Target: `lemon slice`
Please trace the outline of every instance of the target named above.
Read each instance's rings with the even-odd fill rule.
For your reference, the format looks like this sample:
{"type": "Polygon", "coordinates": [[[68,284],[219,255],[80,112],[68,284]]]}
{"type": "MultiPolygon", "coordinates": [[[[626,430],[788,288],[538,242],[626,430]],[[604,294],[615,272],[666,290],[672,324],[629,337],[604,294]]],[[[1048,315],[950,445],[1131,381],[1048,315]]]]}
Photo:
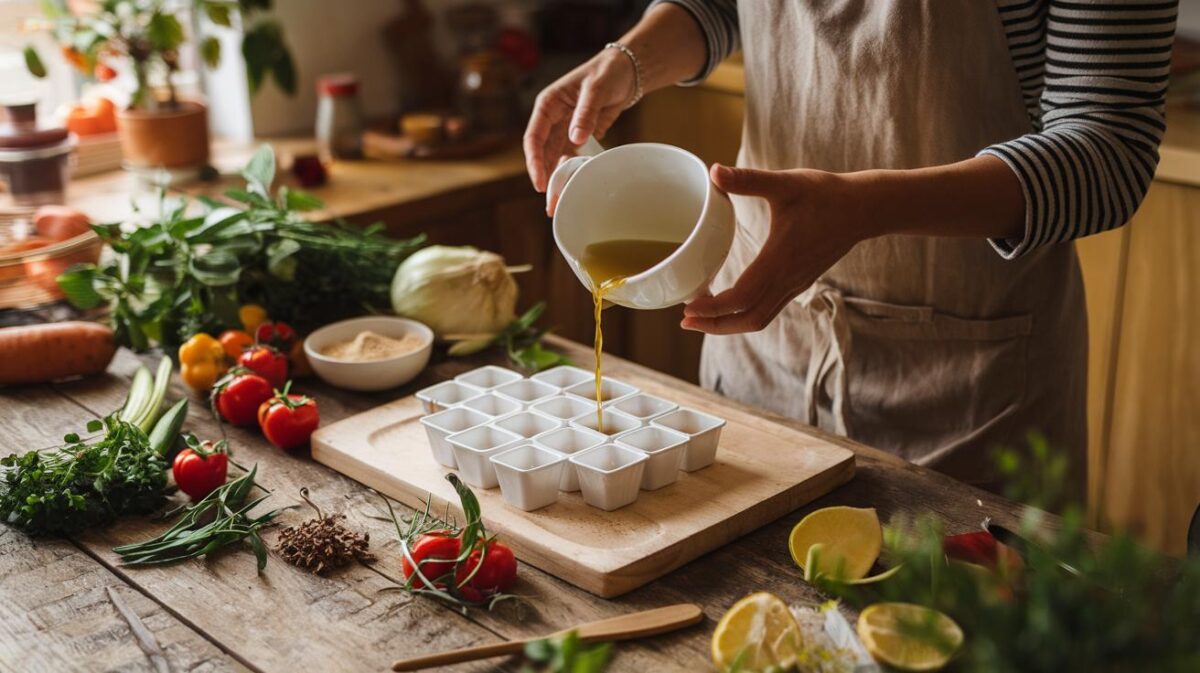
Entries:
{"type": "Polygon", "coordinates": [[[713,635],[711,647],[713,660],[719,670],[725,671],[737,662],[738,669],[744,673],[755,673],[770,670],[786,670],[794,665],[801,647],[801,632],[790,610],[782,600],[768,592],[758,592],[743,598],[727,611],[719,622],[713,635]]]}
{"type": "Polygon", "coordinates": [[[865,577],[879,556],[882,545],[882,530],[875,509],[835,506],[814,511],[802,519],[792,530],[789,539],[789,549],[796,564],[805,571],[807,578],[821,575],[844,581],[858,580],[865,577]],[[810,548],[821,544],[815,568],[807,569],[810,548]]]}
{"type": "Polygon", "coordinates": [[[892,667],[907,671],[935,671],[944,667],[963,642],[963,634],[959,626],[945,614],[927,607],[904,603],[880,603],[868,607],[861,613],[857,623],[857,632],[867,650],[875,659],[892,667]]]}

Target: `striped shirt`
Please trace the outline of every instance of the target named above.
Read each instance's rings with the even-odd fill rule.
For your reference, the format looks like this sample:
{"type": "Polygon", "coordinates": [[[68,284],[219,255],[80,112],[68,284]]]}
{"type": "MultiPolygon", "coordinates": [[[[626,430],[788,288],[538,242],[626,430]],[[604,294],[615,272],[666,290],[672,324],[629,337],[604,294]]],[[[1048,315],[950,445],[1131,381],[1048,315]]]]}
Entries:
{"type": "MultiPolygon", "coordinates": [[[[1006,163],[1018,176],[1026,202],[1025,232],[1021,239],[993,239],[991,243],[1003,257],[1013,259],[1045,244],[1068,241],[1121,226],[1129,220],[1144,197],[1159,160],[1158,149],[1165,127],[1165,101],[1171,50],[1177,14],[1177,0],[995,0],[1033,129],[1029,134],[981,149],[980,155],[993,155],[1006,163]]],[[[686,8],[698,22],[707,44],[707,61],[697,77],[682,84],[696,84],[740,45],[736,0],[656,0],[652,5],[668,1],[686,8]]]]}

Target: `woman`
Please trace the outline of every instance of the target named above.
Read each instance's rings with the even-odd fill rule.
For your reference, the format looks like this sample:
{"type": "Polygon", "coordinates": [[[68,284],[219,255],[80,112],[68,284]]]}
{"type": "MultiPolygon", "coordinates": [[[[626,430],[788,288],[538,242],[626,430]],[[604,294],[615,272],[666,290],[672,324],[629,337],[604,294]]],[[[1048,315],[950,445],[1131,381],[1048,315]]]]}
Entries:
{"type": "Polygon", "coordinates": [[[1022,444],[1032,429],[1069,452],[1072,489],[1082,493],[1086,453],[1085,403],[1086,327],[1082,281],[1072,239],[1120,226],[1136,211],[1157,166],[1176,2],[1134,2],[870,0],[810,1],[657,0],[628,34],[540,93],[524,139],[528,169],[535,187],[542,191],[556,162],[593,134],[599,136],[647,90],[700,81],[739,44],[745,59],[746,111],[738,167],[713,166],[711,177],[734,201],[740,230],[713,292],[686,305],[682,327],[706,332],[701,381],[719,392],[882,448],[988,489],[999,487],[989,449],[1022,444]]]}

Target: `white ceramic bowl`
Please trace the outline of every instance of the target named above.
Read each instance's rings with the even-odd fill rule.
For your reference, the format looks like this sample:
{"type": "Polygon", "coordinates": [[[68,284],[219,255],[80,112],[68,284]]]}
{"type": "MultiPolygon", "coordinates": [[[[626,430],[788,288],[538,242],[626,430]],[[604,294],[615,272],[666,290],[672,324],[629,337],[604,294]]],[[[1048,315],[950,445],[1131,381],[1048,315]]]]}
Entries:
{"type": "Polygon", "coordinates": [[[648,457],[641,485],[642,490],[655,490],[673,483],[678,479],[679,471],[689,439],[688,436],[660,427],[647,426],[618,435],[615,440],[617,444],[635,449],[646,453],[648,457]]]}
{"type": "Polygon", "coordinates": [[[591,157],[579,156],[564,161],[554,173],[548,195],[549,202],[556,202],[552,230],[559,249],[582,284],[590,290],[592,282],[581,261],[585,249],[592,243],[614,240],[682,241],[680,247],[663,261],[644,272],[629,277],[623,285],[606,295],[607,301],[632,308],[659,309],[690,300],[706,289],[724,262],[733,241],[735,226],[733,207],[727,196],[711,183],[707,166],[698,157],[678,147],[653,143],[634,143],[613,148],[591,157]]]}
{"type": "Polygon", "coordinates": [[[458,467],[453,454],[453,448],[445,439],[450,435],[487,423],[491,418],[485,414],[465,407],[458,406],[449,408],[433,414],[422,417],[419,421],[425,428],[433,457],[443,466],[453,469],[458,467]]]}
{"type": "Polygon", "coordinates": [[[563,455],[528,442],[522,442],[489,458],[495,470],[503,499],[511,506],[527,511],[532,511],[552,504],[558,500],[560,478],[568,459],[563,455]]]}
{"type": "Polygon", "coordinates": [[[681,408],[655,418],[650,423],[651,427],[661,427],[687,435],[689,439],[681,466],[682,471],[690,472],[706,467],[714,462],[721,431],[727,422],[723,419],[691,409],[681,408]]]}
{"type": "Polygon", "coordinates": [[[311,367],[318,377],[333,386],[356,391],[379,391],[400,386],[414,379],[427,365],[432,350],[433,331],[422,323],[409,319],[391,316],[369,316],[336,322],[314,331],[304,340],[304,350],[311,367]],[[412,352],[384,359],[356,362],[337,359],[321,354],[322,350],[338,342],[352,339],[366,329],[388,337],[399,338],[409,334],[417,334],[422,340],[422,346],[412,352]]]}
{"type": "MultiPolygon", "coordinates": [[[[608,438],[603,434],[584,428],[568,427],[557,428],[538,435],[533,438],[535,444],[567,456],[573,455],[607,442],[608,438]]],[[[560,491],[571,492],[580,490],[577,472],[574,466],[568,463],[564,469],[559,486],[560,491]]]]}
{"type": "Polygon", "coordinates": [[[649,458],[645,453],[613,443],[606,443],[571,456],[569,460],[577,469],[583,499],[587,504],[609,511],[631,504],[638,496],[646,462],[649,458]]]}

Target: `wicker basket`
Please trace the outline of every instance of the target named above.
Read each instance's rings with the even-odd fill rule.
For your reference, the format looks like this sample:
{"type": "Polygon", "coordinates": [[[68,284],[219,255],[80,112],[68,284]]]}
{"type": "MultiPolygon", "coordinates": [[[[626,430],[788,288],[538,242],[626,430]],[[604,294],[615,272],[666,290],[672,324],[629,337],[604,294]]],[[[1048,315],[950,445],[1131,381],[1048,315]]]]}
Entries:
{"type": "Polygon", "coordinates": [[[0,249],[0,309],[19,308],[28,308],[62,299],[63,295],[56,282],[57,276],[72,265],[78,263],[94,263],[98,260],[103,243],[94,232],[89,231],[69,239],[46,244],[42,242],[34,243],[29,239],[14,241],[0,249]],[[40,245],[31,249],[15,250],[30,245],[40,245]]]}

